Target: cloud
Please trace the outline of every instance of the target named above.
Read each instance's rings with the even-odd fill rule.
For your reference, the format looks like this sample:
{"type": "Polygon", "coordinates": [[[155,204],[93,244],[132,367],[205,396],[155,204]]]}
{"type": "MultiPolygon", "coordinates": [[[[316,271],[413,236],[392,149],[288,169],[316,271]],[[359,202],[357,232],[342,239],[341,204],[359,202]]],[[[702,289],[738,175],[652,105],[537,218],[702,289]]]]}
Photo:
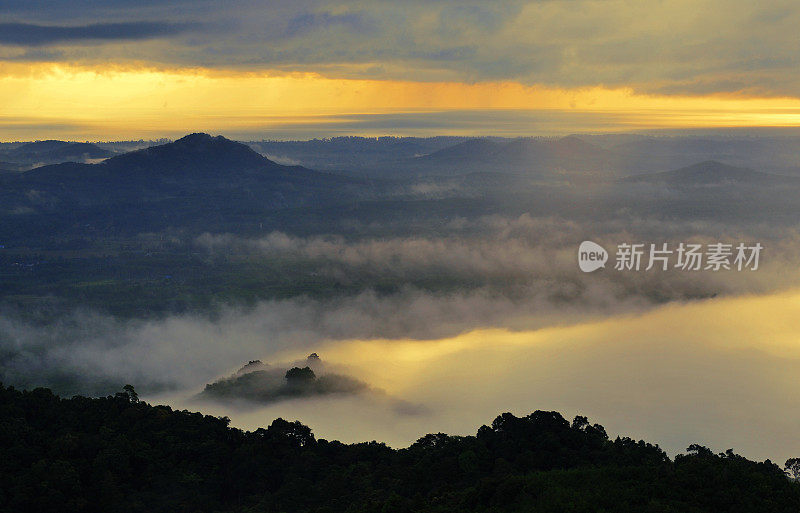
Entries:
{"type": "MultiPolygon", "coordinates": [[[[393,414],[374,397],[344,396],[282,402],[246,409],[229,404],[204,405],[204,413],[231,416],[233,424],[250,430],[266,424],[275,417],[298,419],[312,427],[318,437],[354,442],[378,439],[402,448],[426,432],[473,433],[478,426],[504,410],[520,415],[539,409],[562,411],[568,417],[579,413],[603,424],[612,436],[623,434],[656,442],[673,455],[695,441],[720,452],[732,447],[747,457],[780,461],[800,453],[796,434],[800,405],[790,391],[800,370],[797,318],[800,290],[789,292],[666,305],[645,313],[615,315],[608,318],[532,330],[480,329],[451,337],[422,340],[398,339],[363,339],[331,341],[318,347],[329,361],[348,365],[349,371],[390,394],[427,407],[426,414],[415,416],[393,414]]],[[[174,394],[148,397],[180,408],[197,406],[189,397],[174,394]]]]}
{"type": "MultiPolygon", "coordinates": [[[[603,316],[646,311],[666,302],[751,293],[763,293],[800,285],[800,278],[795,271],[800,237],[787,226],[730,227],[716,222],[609,219],[580,223],[568,219],[520,217],[451,218],[446,226],[436,225],[438,236],[364,236],[351,240],[338,235],[294,236],[278,232],[254,240],[226,234],[205,234],[195,241],[201,256],[224,266],[225,260],[242,261],[257,267],[285,269],[298,279],[346,284],[347,294],[331,293],[261,301],[250,307],[223,306],[211,315],[184,313],[157,319],[120,319],[94,312],[69,311],[44,326],[7,311],[0,318],[0,380],[22,387],[45,385],[64,393],[105,393],[129,381],[146,393],[169,390],[200,391],[204,385],[229,374],[249,360],[280,361],[287,352],[311,352],[332,341],[375,338],[437,339],[480,328],[497,327],[521,330],[576,323],[603,316]],[[677,242],[760,241],[765,247],[758,272],[615,271],[611,268],[585,275],[577,267],[577,248],[582,240],[594,240],[610,250],[619,242],[677,242]]],[[[354,225],[351,229],[364,233],[391,233],[395,226],[354,225]]]]}
{"type": "Polygon", "coordinates": [[[332,372],[316,353],[312,353],[303,361],[275,366],[264,364],[259,360],[251,361],[233,374],[206,385],[197,398],[215,401],[244,401],[265,404],[290,399],[303,399],[336,394],[357,394],[370,392],[370,386],[365,382],[345,374],[332,372]]]}
{"type": "MultiPolygon", "coordinates": [[[[299,237],[277,232],[258,238],[243,238],[228,234],[202,234],[194,242],[211,259],[222,261],[262,261],[264,266],[289,262],[308,269],[316,276],[353,287],[392,283],[396,288],[411,287],[438,293],[445,291],[481,291],[543,308],[563,306],[591,310],[624,303],[644,305],[665,301],[707,297],[718,294],[767,291],[796,283],[791,272],[800,238],[793,227],[742,223],[735,228],[720,222],[690,220],[682,222],[607,216],[596,210],[597,220],[579,221],[556,218],[538,218],[525,214],[515,218],[488,216],[475,219],[456,218],[440,229],[446,234],[398,237],[364,236],[356,239],[333,235],[299,237]],[[621,242],[668,243],[674,248],[681,242],[699,243],[757,241],[769,248],[759,272],[741,273],[689,273],[678,270],[627,273],[614,270],[612,260],[606,273],[589,274],[581,273],[575,261],[578,245],[585,240],[595,241],[611,251],[621,242]]],[[[366,233],[392,230],[389,226],[356,228],[366,233]]]]}
{"type": "Polygon", "coordinates": [[[264,3],[240,0],[220,4],[209,2],[162,3],[148,2],[140,6],[125,2],[109,2],[101,8],[87,1],[86,10],[56,1],[16,2],[2,6],[5,14],[21,23],[7,24],[6,41],[16,44],[46,44],[92,40],[175,36],[169,44],[122,48],[110,44],[91,54],[66,48],[62,60],[73,62],[150,62],[192,67],[197,66],[314,71],[345,78],[364,77],[401,80],[514,81],[572,89],[598,85],[632,88],[638,92],[701,95],[721,92],[772,96],[800,96],[800,78],[794,28],[800,21],[800,6],[788,1],[761,3],[721,0],[651,2],[571,0],[493,2],[455,1],[420,2],[306,0],[289,3],[264,3]],[[228,29],[188,33],[178,25],[189,20],[202,20],[228,29]],[[77,27],[52,27],[56,23],[85,24],[77,27]]]}
{"type": "Polygon", "coordinates": [[[0,44],[27,46],[35,46],[52,45],[58,43],[79,43],[103,41],[132,40],[139,40],[173,36],[197,28],[197,25],[177,23],[149,22],[126,22],[124,23],[102,23],[79,26],[66,26],[40,25],[25,23],[0,23],[0,44]]]}
{"type": "MultiPolygon", "coordinates": [[[[316,350],[324,341],[354,338],[415,336],[430,337],[453,335],[471,327],[509,322],[514,317],[523,317],[522,324],[527,326],[556,321],[554,309],[545,307],[547,302],[534,298],[520,301],[501,297],[487,290],[448,295],[435,295],[416,290],[409,290],[390,296],[380,296],[371,291],[353,297],[326,300],[298,299],[263,302],[251,309],[226,308],[213,318],[190,314],[173,316],[160,320],[124,320],[88,312],[77,312],[67,315],[46,326],[33,324],[11,315],[0,316],[0,380],[20,387],[47,386],[67,395],[78,393],[104,394],[123,383],[134,383],[145,393],[170,390],[200,391],[203,385],[231,372],[250,360],[280,361],[286,352],[316,350]]],[[[558,320],[569,319],[568,308],[562,308],[558,320]]]]}
{"type": "Polygon", "coordinates": [[[357,401],[370,408],[385,409],[389,415],[401,418],[412,415],[427,415],[431,412],[422,404],[410,402],[393,396],[352,375],[353,367],[340,364],[332,364],[322,359],[315,353],[311,353],[307,358],[289,363],[266,364],[259,360],[251,361],[230,376],[224,377],[206,385],[202,392],[193,398],[200,408],[233,408],[240,413],[246,414],[277,403],[290,403],[295,405],[345,399],[357,401]]]}
{"type": "Polygon", "coordinates": [[[655,440],[674,452],[697,440],[723,450],[733,446],[752,457],[788,457],[800,449],[795,445],[796,401],[785,393],[798,371],[796,312],[800,292],[774,293],[800,284],[797,268],[800,237],[793,226],[686,220],[638,219],[628,214],[601,217],[583,221],[522,216],[453,217],[435,227],[413,226],[416,236],[386,235],[401,227],[409,229],[407,217],[392,225],[353,225],[358,237],[333,234],[300,236],[277,232],[256,239],[208,233],[195,240],[197,250],[210,260],[241,259],[257,267],[289,262],[307,277],[317,273],[345,282],[365,281],[361,292],[261,301],[250,307],[224,306],[212,314],[186,313],[151,319],[122,319],[87,311],[69,311],[44,325],[6,311],[0,317],[0,381],[22,388],[47,385],[64,394],[106,394],[132,382],[146,400],[231,417],[236,425],[252,430],[278,416],[301,419],[323,437],[355,441],[379,439],[403,446],[428,431],[468,433],[501,411],[528,412],[538,409],[587,414],[614,431],[655,440]],[[575,261],[579,242],[588,238],[609,249],[620,242],[760,240],[766,247],[758,272],[616,272],[611,269],[581,274],[575,261]],[[297,360],[312,351],[323,355],[329,367],[319,370],[316,381],[301,390],[286,388],[286,370],[308,364],[297,360]],[[236,392],[216,401],[197,400],[206,383],[228,384],[236,392]],[[237,369],[256,358],[270,366],[253,370],[243,381],[237,369]],[[395,285],[388,293],[374,283],[395,285]]]}
{"type": "Polygon", "coordinates": [[[295,166],[303,164],[299,160],[286,156],[277,155],[273,155],[268,153],[262,153],[262,155],[271,160],[279,164],[290,166],[295,166]]]}
{"type": "Polygon", "coordinates": [[[413,401],[423,397],[431,410],[441,412],[434,429],[464,433],[499,408],[521,413],[544,407],[565,412],[586,414],[603,423],[612,433],[631,432],[661,444],[674,453],[690,442],[699,441],[721,450],[734,447],[751,455],[780,461],[800,450],[793,432],[798,419],[797,399],[785,393],[800,371],[800,353],[797,345],[798,329],[792,320],[798,315],[798,290],[775,295],[753,296],[665,306],[641,315],[616,316],[600,321],[528,331],[481,330],[437,341],[368,340],[337,344],[335,348],[323,348],[331,359],[347,361],[353,367],[370,370],[366,378],[413,401]]]}
{"type": "Polygon", "coordinates": [[[361,13],[354,12],[339,14],[333,14],[329,12],[323,12],[319,13],[305,13],[299,14],[288,21],[286,32],[286,37],[295,37],[304,35],[314,31],[327,30],[336,27],[343,27],[356,32],[366,32],[371,30],[371,25],[364,17],[361,13]]]}

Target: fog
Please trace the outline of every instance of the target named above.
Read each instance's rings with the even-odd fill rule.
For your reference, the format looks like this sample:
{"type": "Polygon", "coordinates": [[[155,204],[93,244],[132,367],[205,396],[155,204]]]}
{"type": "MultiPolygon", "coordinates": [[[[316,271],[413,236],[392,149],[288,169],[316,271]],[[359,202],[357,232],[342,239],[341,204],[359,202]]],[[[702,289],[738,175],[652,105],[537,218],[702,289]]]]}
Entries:
{"type": "Polygon", "coordinates": [[[149,319],[121,318],[81,308],[66,311],[53,322],[39,325],[9,311],[0,316],[0,379],[21,389],[47,385],[59,393],[108,395],[130,382],[145,400],[230,417],[236,426],[254,430],[279,416],[307,423],[319,437],[346,441],[379,440],[402,447],[428,432],[470,433],[505,410],[522,415],[537,409],[555,409],[569,416],[580,413],[606,426],[611,433],[647,438],[676,453],[695,441],[722,450],[732,447],[748,457],[782,459],[800,452],[795,436],[800,410],[788,390],[800,368],[795,320],[800,303],[799,241],[797,226],[634,218],[625,213],[592,221],[525,215],[452,218],[438,228],[421,230],[419,235],[396,235],[388,225],[356,226],[351,232],[300,236],[278,231],[255,237],[206,232],[189,244],[210,262],[246,261],[267,267],[288,261],[296,271],[334,278],[337,283],[362,283],[361,292],[329,295],[299,294],[289,298],[262,300],[248,306],[224,305],[212,313],[184,313],[149,319]],[[615,271],[613,255],[603,270],[584,274],[577,268],[577,248],[582,240],[594,240],[613,254],[618,243],[761,243],[764,247],[758,271],[615,271]],[[249,361],[259,359],[273,371],[251,376],[244,393],[211,398],[203,392],[207,384],[223,382],[249,361]],[[302,393],[286,385],[284,374],[315,351],[330,369],[302,393]],[[382,283],[393,285],[389,292],[379,290],[382,283]]]}
{"type": "MultiPolygon", "coordinates": [[[[797,395],[790,393],[800,373],[800,330],[795,323],[800,313],[800,289],[775,294],[708,300],[662,306],[641,314],[613,316],[607,319],[525,331],[498,329],[475,330],[454,337],[432,340],[365,339],[330,342],[320,346],[320,354],[332,361],[345,363],[353,372],[392,395],[427,406],[426,412],[413,415],[395,414],[376,397],[344,397],[285,402],[245,410],[218,404],[202,404],[203,411],[232,417],[233,424],[251,430],[276,417],[298,419],[311,426],[319,437],[349,441],[384,440],[395,446],[405,446],[426,432],[469,434],[501,412],[508,411],[521,415],[537,409],[558,410],[566,415],[583,414],[605,425],[611,435],[629,435],[655,441],[674,455],[696,441],[719,451],[732,447],[746,456],[780,461],[800,452],[796,434],[800,421],[797,395]]],[[[198,407],[197,401],[174,395],[152,396],[189,409],[198,407]]]]}

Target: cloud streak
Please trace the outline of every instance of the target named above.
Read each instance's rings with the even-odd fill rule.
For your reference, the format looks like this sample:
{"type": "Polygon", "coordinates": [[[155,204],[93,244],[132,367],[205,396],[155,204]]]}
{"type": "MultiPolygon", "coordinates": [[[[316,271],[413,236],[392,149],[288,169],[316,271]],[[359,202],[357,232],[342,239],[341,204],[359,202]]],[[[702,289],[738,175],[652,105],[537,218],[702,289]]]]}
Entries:
{"type": "Polygon", "coordinates": [[[329,12],[323,12],[319,13],[307,13],[299,14],[288,21],[286,32],[286,37],[296,37],[305,35],[316,31],[327,30],[337,27],[342,27],[355,32],[367,32],[373,29],[371,25],[360,13],[355,13],[333,14],[329,12]]]}
{"type": "Polygon", "coordinates": [[[126,22],[122,23],[102,23],[79,26],[66,26],[44,25],[25,23],[0,23],[0,44],[27,46],[42,46],[60,43],[84,43],[104,41],[140,40],[174,36],[198,28],[197,25],[181,23],[147,22],[126,22]]]}

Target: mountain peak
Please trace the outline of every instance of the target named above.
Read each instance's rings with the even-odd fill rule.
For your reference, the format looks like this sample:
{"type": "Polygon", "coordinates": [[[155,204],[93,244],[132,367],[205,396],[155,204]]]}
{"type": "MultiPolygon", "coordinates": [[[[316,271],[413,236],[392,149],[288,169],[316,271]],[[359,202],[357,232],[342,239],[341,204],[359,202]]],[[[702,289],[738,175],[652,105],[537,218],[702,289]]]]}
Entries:
{"type": "Polygon", "coordinates": [[[220,135],[220,136],[213,137],[209,134],[201,132],[191,133],[173,142],[179,144],[206,144],[216,139],[222,141],[231,141],[220,135]]]}
{"type": "Polygon", "coordinates": [[[682,186],[695,185],[750,184],[763,185],[781,183],[796,183],[798,178],[770,174],[753,170],[748,168],[732,166],[715,160],[707,160],[682,168],[664,172],[635,175],[627,178],[623,181],[638,183],[657,183],[682,186]]]}
{"type": "Polygon", "coordinates": [[[106,162],[111,166],[124,165],[126,169],[138,169],[150,172],[214,172],[274,167],[278,165],[262,156],[246,145],[220,136],[215,137],[205,133],[192,133],[172,142],[135,151],[110,159],[106,162]]]}
{"type": "Polygon", "coordinates": [[[558,139],[552,142],[556,145],[563,147],[582,150],[586,149],[590,149],[595,150],[599,148],[593,144],[588,142],[580,137],[576,135],[568,135],[558,139]]]}
{"type": "Polygon", "coordinates": [[[426,159],[431,160],[447,160],[454,159],[458,161],[463,160],[472,160],[478,158],[484,158],[495,153],[500,149],[500,145],[486,138],[472,138],[457,144],[436,151],[427,156],[426,159]]]}
{"type": "Polygon", "coordinates": [[[193,148],[213,148],[222,149],[226,148],[231,149],[235,148],[240,150],[244,148],[249,149],[246,145],[226,138],[220,135],[216,136],[212,136],[206,133],[199,132],[189,134],[163,146],[173,145],[182,149],[193,148]]]}
{"type": "Polygon", "coordinates": [[[672,171],[670,176],[675,179],[697,183],[711,183],[731,181],[755,181],[764,176],[764,174],[747,168],[733,166],[714,160],[707,160],[689,166],[672,171]]]}
{"type": "Polygon", "coordinates": [[[729,165],[716,160],[706,160],[681,168],[688,170],[703,170],[719,172],[728,172],[734,170],[741,170],[743,169],[748,170],[750,169],[729,165]]]}

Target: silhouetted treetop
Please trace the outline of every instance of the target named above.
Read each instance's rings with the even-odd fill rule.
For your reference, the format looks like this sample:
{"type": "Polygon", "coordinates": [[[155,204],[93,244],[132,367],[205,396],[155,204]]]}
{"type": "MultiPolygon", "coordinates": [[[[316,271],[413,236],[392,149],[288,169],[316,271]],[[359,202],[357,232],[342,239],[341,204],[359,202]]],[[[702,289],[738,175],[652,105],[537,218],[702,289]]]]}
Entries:
{"type": "MultiPolygon", "coordinates": [[[[694,444],[673,462],[658,446],[624,437],[609,440],[603,427],[579,415],[570,424],[557,412],[537,411],[520,418],[506,412],[478,430],[477,436],[424,435],[408,448],[394,450],[379,442],[349,444],[315,438],[308,425],[278,418],[267,427],[250,432],[229,427],[230,420],[139,402],[132,385],[109,397],[61,399],[46,389],[20,391],[0,385],[0,511],[29,512],[269,512],[446,512],[557,511],[584,512],[792,512],[800,510],[800,486],[771,461],[753,462],[729,450],[716,456],[709,448],[694,444]]],[[[292,368],[292,379],[314,379],[310,369],[292,368]]],[[[800,467],[796,457],[785,464],[790,475],[800,467]]]]}

